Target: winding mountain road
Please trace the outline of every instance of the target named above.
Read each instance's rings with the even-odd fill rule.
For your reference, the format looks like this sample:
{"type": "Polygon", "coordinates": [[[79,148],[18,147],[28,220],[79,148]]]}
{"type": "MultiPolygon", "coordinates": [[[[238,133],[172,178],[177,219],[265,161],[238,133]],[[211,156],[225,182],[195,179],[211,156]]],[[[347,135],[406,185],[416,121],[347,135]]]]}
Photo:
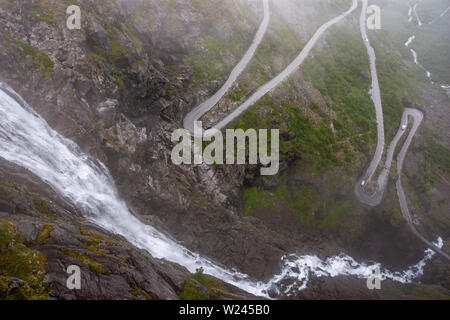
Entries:
{"type": "MultiPolygon", "coordinates": [[[[377,126],[377,144],[375,153],[365,173],[357,185],[357,191],[361,191],[363,189],[361,184],[364,180],[365,186],[372,178],[382,158],[385,144],[383,111],[380,88],[378,78],[376,66],[376,57],[375,52],[368,38],[366,27],[366,15],[368,4],[368,0],[362,0],[362,9],[360,19],[360,29],[370,60],[370,69],[372,81],[370,95],[375,107],[377,126]]],[[[374,206],[379,204],[377,195],[374,196],[374,200],[365,196],[361,195],[360,198],[362,202],[374,206]]]]}
{"type": "Polygon", "coordinates": [[[438,20],[443,17],[449,12],[450,12],[450,6],[444,10],[439,16],[430,22],[429,23],[429,24],[433,24],[434,23],[438,20]]]}
{"type": "MultiPolygon", "coordinates": [[[[435,245],[428,241],[415,229],[407,204],[406,198],[401,183],[401,174],[403,162],[411,142],[423,119],[423,114],[418,110],[408,108],[404,110],[399,130],[393,139],[387,151],[385,164],[379,175],[375,192],[370,195],[364,188],[373,177],[383,157],[385,145],[383,110],[376,65],[376,55],[368,37],[366,27],[366,14],[369,0],[362,0],[362,9],[360,19],[360,29],[370,60],[370,67],[372,82],[370,93],[376,111],[377,129],[377,146],[373,157],[364,175],[360,178],[355,187],[355,193],[361,202],[371,206],[376,206],[381,203],[387,183],[396,147],[404,133],[408,123],[408,117],[411,116],[414,120],[413,126],[397,158],[397,168],[399,177],[397,183],[397,191],[401,208],[403,215],[414,234],[420,238],[427,246],[444,257],[450,260],[449,256],[435,245]]],[[[353,0],[350,9],[322,25],[311,38],[297,57],[277,76],[257,89],[248,99],[210,129],[202,132],[201,136],[208,138],[215,134],[218,130],[222,130],[265,95],[284,81],[303,63],[317,42],[327,29],[339,22],[357,8],[358,4],[357,0],[353,0]]],[[[268,0],[263,0],[264,8],[264,18],[254,39],[251,46],[246,53],[243,58],[233,70],[225,84],[211,97],[188,113],[184,119],[184,128],[188,130],[192,136],[195,136],[194,123],[215,106],[230,88],[248,64],[254,55],[268,28],[270,12],[268,0]]],[[[410,9],[409,16],[413,11],[419,24],[422,24],[416,12],[417,4],[410,9]]],[[[408,42],[413,41],[409,38],[408,42]]]]}
{"type": "MultiPolygon", "coordinates": [[[[266,283],[251,281],[248,276],[237,271],[225,269],[187,249],[152,227],[143,223],[132,214],[125,202],[119,197],[114,181],[105,166],[100,162],[94,162],[81,152],[77,145],[56,132],[18,95],[0,82],[0,156],[5,159],[27,169],[48,184],[63,197],[89,213],[88,218],[107,230],[122,235],[137,247],[148,251],[153,257],[174,262],[184,266],[192,273],[200,267],[204,268],[205,272],[256,295],[269,297],[267,293],[275,285],[297,269],[298,277],[308,280],[311,271],[320,276],[327,274],[334,276],[338,274],[346,275],[371,276],[373,271],[364,264],[357,264],[351,257],[339,255],[323,262],[318,258],[313,256],[296,257],[296,265],[290,262],[282,273],[266,283]]],[[[331,26],[356,9],[357,1],[353,0],[352,7],[345,13],[325,24],[321,27],[296,59],[278,76],[256,92],[237,113],[232,114],[220,122],[218,127],[222,128],[243,112],[253,103],[284,80],[301,64],[321,35],[331,26]]],[[[248,63],[247,59],[242,59],[230,76],[227,82],[217,94],[201,105],[185,119],[185,126],[189,128],[207,110],[211,109],[229,88],[248,63]]],[[[423,118],[419,110],[406,109],[401,122],[405,124],[409,116],[414,117],[414,124],[404,145],[397,158],[397,169],[400,177],[405,156],[412,140],[423,118]]],[[[397,184],[397,189],[403,213],[414,233],[435,251],[449,258],[446,254],[422,237],[415,229],[406,204],[406,200],[399,177],[397,184]]],[[[267,29],[269,9],[268,0],[264,0],[265,17],[247,54],[252,57],[267,29]]],[[[400,128],[388,151],[387,159],[392,159],[395,147],[405,131],[400,128]]],[[[371,96],[379,97],[378,80],[371,96]]],[[[375,67],[375,55],[372,48],[373,58],[370,65],[375,67]]],[[[412,269],[423,268],[423,260],[412,269]]],[[[399,279],[396,275],[390,273],[392,279],[399,279]]],[[[406,273],[410,274],[409,268],[406,273]]]]}
{"type": "MultiPolygon", "coordinates": [[[[413,138],[423,119],[423,114],[419,110],[406,108],[404,112],[402,121],[408,121],[408,116],[411,116],[414,120],[413,126],[404,144],[397,157],[397,172],[398,178],[396,183],[397,193],[402,213],[406,220],[412,232],[428,246],[428,247],[448,260],[450,260],[450,256],[445,252],[434,244],[422,236],[416,229],[409,211],[406,198],[405,193],[402,186],[401,180],[401,176],[404,160],[406,156],[408,150],[413,138]]],[[[404,131],[400,128],[396,135],[402,137],[404,131]]]]}
{"type": "Polygon", "coordinates": [[[264,14],[263,20],[260,25],[251,45],[238,64],[235,66],[225,84],[212,96],[189,112],[184,119],[184,128],[188,130],[192,133],[194,132],[194,122],[201,118],[201,117],[215,106],[232,86],[239,76],[247,66],[252,59],[265,35],[270,21],[270,10],[268,0],[263,0],[264,14]]]}
{"type": "MultiPolygon", "coordinates": [[[[326,30],[340,21],[356,9],[358,5],[357,0],[352,0],[352,5],[350,9],[322,25],[311,38],[297,57],[279,74],[274,78],[262,86],[242,104],[223,119],[216,124],[215,124],[213,129],[206,130],[202,135],[207,137],[212,135],[219,130],[223,129],[259,100],[271,90],[276,87],[289,77],[303,62],[307,57],[314,46],[326,30]]],[[[214,96],[197,107],[184,118],[184,127],[194,136],[194,121],[198,120],[214,106],[226,92],[225,88],[229,89],[237,77],[231,75],[227,82],[232,81],[229,85],[222,87],[214,96]]],[[[265,0],[265,10],[267,9],[266,14],[269,15],[269,8],[266,0],[265,0]]],[[[253,43],[260,43],[261,39],[258,39],[258,34],[253,43]]],[[[239,74],[246,67],[242,64],[239,70],[239,74]]]]}
{"type": "MultiPolygon", "coordinates": [[[[450,261],[450,256],[442,250],[422,236],[415,227],[410,213],[408,208],[407,201],[401,182],[401,177],[404,160],[411,143],[423,119],[423,115],[421,111],[415,109],[405,108],[398,131],[387,150],[385,164],[380,173],[377,182],[375,192],[371,194],[367,193],[364,188],[372,178],[382,158],[384,147],[384,136],[383,115],[379,85],[377,76],[376,61],[376,56],[374,51],[367,36],[366,25],[366,16],[368,0],[362,0],[362,9],[360,21],[361,34],[366,45],[370,61],[370,66],[372,78],[372,83],[371,96],[375,106],[377,122],[378,138],[377,147],[373,158],[368,168],[363,176],[357,183],[355,187],[355,192],[361,202],[371,206],[376,206],[381,203],[388,180],[394,154],[398,143],[405,132],[409,121],[409,117],[413,117],[413,125],[405,142],[397,157],[397,169],[398,179],[396,183],[397,192],[402,213],[409,226],[413,233],[427,245],[431,249],[450,261]]],[[[409,44],[412,41],[411,37],[405,45],[409,44]]],[[[415,12],[416,6],[413,7],[415,12]]]]}

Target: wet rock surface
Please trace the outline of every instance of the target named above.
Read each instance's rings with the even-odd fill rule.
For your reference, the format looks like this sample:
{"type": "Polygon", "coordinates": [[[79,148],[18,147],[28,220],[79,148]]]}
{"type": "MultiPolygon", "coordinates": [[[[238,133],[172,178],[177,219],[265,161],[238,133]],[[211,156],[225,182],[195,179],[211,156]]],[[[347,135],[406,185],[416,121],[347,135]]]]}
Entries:
{"type": "Polygon", "coordinates": [[[0,173],[0,199],[7,201],[14,207],[21,205],[21,210],[0,211],[0,232],[2,241],[0,250],[2,254],[0,270],[0,297],[27,299],[45,298],[52,299],[178,299],[182,298],[186,286],[195,281],[197,291],[212,299],[248,299],[253,297],[239,289],[218,280],[205,286],[193,279],[193,275],[181,266],[154,258],[145,251],[135,247],[122,237],[106,232],[79,216],[48,188],[43,192],[41,186],[35,184],[38,179],[19,168],[2,162],[0,173]],[[12,252],[18,251],[33,250],[33,257],[40,255],[45,262],[38,271],[33,270],[22,273],[21,268],[15,267],[12,252]],[[80,266],[81,275],[81,288],[76,290],[67,288],[67,281],[70,275],[66,271],[70,265],[80,266]],[[41,279],[33,283],[27,278],[35,272],[41,279]],[[21,184],[10,182],[10,178],[16,179],[19,174],[22,178],[21,184]],[[4,242],[10,234],[17,235],[17,240],[11,239],[4,242]]]}
{"type": "MultiPolygon", "coordinates": [[[[315,254],[321,257],[338,254],[346,249],[362,259],[369,257],[386,258],[398,267],[417,260],[423,251],[401,226],[379,233],[373,230],[367,233],[369,240],[362,242],[360,238],[345,241],[346,235],[318,232],[298,219],[286,208],[276,216],[261,209],[255,217],[242,214],[242,189],[249,185],[275,189],[279,178],[258,178],[258,168],[237,166],[175,166],[169,157],[174,144],[170,140],[173,130],[179,128],[186,113],[217,90],[250,42],[262,15],[262,9],[253,3],[213,0],[202,6],[195,2],[180,0],[170,2],[173,6],[156,1],[109,1],[100,6],[98,1],[82,1],[83,23],[81,31],[67,30],[64,2],[18,1],[0,0],[0,80],[9,84],[58,132],[77,143],[87,155],[104,163],[113,174],[121,195],[141,220],[171,235],[185,246],[230,268],[236,268],[259,280],[266,280],[280,271],[280,257],[287,253],[296,252],[315,254]],[[217,49],[210,39],[220,39],[228,47],[234,38],[240,39],[235,49],[222,50],[219,61],[207,61],[212,70],[215,65],[222,76],[204,81],[196,80],[195,58],[217,49]],[[389,252],[381,234],[409,243],[407,257],[398,262],[395,253],[402,244],[395,245],[389,252]],[[180,19],[169,20],[175,11],[180,19]],[[374,247],[366,247],[371,240],[374,247]]],[[[145,252],[132,247],[127,241],[89,224],[78,210],[53,193],[42,181],[2,160],[0,164],[0,218],[12,222],[27,245],[47,256],[44,282],[48,284],[48,297],[60,299],[176,299],[183,296],[184,286],[199,288],[200,296],[207,295],[211,298],[249,298],[248,294],[224,284],[219,288],[206,288],[180,267],[151,257],[145,252]],[[82,291],[73,291],[66,289],[67,264],[80,264],[83,276],[82,291]],[[43,232],[49,235],[41,242],[36,241],[43,232]]],[[[325,284],[319,283],[298,298],[335,297],[356,297],[362,290],[329,278],[325,284]]],[[[330,188],[326,178],[307,173],[293,174],[299,184],[313,184],[324,194],[346,196],[351,188],[330,188]]],[[[317,101],[322,111],[336,117],[328,107],[331,99],[322,96],[310,85],[303,89],[298,83],[296,89],[301,90],[303,111],[310,112],[305,106],[307,100],[317,101]]],[[[386,214],[372,220],[382,228],[390,217],[386,214]]],[[[13,276],[7,290],[14,290],[22,283],[13,276]]],[[[293,163],[283,160],[282,171],[286,173],[293,163]]],[[[299,33],[299,39],[305,40],[312,28],[299,33]]],[[[289,140],[295,138],[285,127],[284,133],[289,140]]],[[[281,16],[292,20],[290,12],[282,12],[281,16]]],[[[392,206],[387,205],[379,211],[388,212],[392,206]]],[[[288,94],[285,88],[278,96],[288,94]]],[[[328,210],[324,206],[318,215],[328,210]]]]}

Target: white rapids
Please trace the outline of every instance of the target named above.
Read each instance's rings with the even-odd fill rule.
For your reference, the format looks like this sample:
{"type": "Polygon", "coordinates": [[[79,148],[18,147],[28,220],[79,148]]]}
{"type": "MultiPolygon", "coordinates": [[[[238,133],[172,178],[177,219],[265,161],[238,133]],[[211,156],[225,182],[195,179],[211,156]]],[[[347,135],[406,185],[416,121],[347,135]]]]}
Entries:
{"type": "Polygon", "coordinates": [[[251,45],[238,64],[233,69],[224,85],[212,96],[189,112],[184,119],[184,124],[185,128],[190,130],[192,134],[194,131],[194,122],[199,120],[201,116],[205,114],[215,106],[229,90],[237,79],[253,58],[257,50],[267,31],[270,20],[270,9],[268,0],[263,0],[264,17],[253,40],[251,45]]]}
{"type": "MultiPolygon", "coordinates": [[[[406,41],[405,46],[409,48],[414,60],[414,63],[424,70],[428,79],[432,80],[432,76],[431,72],[425,69],[419,62],[418,55],[416,51],[409,47],[416,38],[416,37],[417,36],[413,35],[412,36],[408,38],[407,43],[406,41]]],[[[409,4],[408,18],[408,22],[412,22],[413,18],[412,12],[414,15],[415,16],[417,21],[418,27],[421,27],[423,24],[419,17],[417,13],[417,7],[419,3],[416,3],[412,8],[409,4]]],[[[428,24],[432,24],[438,20],[443,17],[449,12],[450,12],[450,7],[448,7],[437,17],[432,21],[428,24]]],[[[446,85],[440,87],[444,88],[442,89],[447,89],[446,85]]],[[[432,83],[434,83],[433,80],[432,83]]]]}
{"type": "Polygon", "coordinates": [[[413,49],[409,47],[415,39],[416,38],[415,35],[410,36],[405,44],[405,46],[409,48],[411,53],[412,53],[413,59],[415,64],[421,68],[425,70],[426,75],[430,80],[431,78],[431,72],[430,72],[423,67],[419,62],[418,60],[418,56],[417,52],[413,49]]]}
{"type": "Polygon", "coordinates": [[[416,3],[413,8],[413,11],[417,21],[419,27],[422,26],[423,23],[422,22],[418,14],[417,13],[417,7],[419,3],[416,3]]]}
{"type": "MultiPolygon", "coordinates": [[[[395,272],[382,268],[380,264],[376,263],[371,265],[356,262],[353,258],[347,255],[341,255],[322,260],[315,256],[307,255],[302,256],[292,255],[284,256],[282,259],[284,266],[282,273],[276,276],[270,281],[272,289],[279,293],[289,296],[293,295],[297,291],[306,289],[311,276],[322,277],[351,276],[366,279],[372,277],[373,273],[376,268],[380,268],[380,273],[378,277],[382,280],[388,279],[402,283],[409,283],[419,276],[423,275],[426,262],[432,258],[435,254],[433,250],[427,249],[425,252],[425,257],[415,265],[411,266],[403,271],[395,272]]],[[[443,245],[443,240],[439,237],[434,244],[441,249],[443,245]]]]}

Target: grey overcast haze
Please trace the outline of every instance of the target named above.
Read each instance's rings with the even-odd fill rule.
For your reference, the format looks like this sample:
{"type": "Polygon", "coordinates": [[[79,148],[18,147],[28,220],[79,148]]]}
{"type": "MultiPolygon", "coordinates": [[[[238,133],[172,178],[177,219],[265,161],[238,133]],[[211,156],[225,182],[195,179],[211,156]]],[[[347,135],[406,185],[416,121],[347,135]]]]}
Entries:
{"type": "Polygon", "coordinates": [[[170,312],[179,316],[213,317],[239,315],[276,316],[276,300],[450,300],[450,0],[0,0],[0,300],[201,300],[174,304],[170,312]],[[224,300],[210,309],[201,303],[207,300],[224,300]],[[230,300],[245,300],[232,308],[230,300]]]}

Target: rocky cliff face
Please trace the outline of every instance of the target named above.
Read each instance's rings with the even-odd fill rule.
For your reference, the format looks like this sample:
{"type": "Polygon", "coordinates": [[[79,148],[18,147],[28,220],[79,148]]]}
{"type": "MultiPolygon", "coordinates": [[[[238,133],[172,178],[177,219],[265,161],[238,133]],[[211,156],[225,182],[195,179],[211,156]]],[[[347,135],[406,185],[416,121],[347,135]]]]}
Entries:
{"type": "MultiPolygon", "coordinates": [[[[186,113],[217,90],[250,44],[262,16],[262,5],[257,1],[220,0],[174,0],[50,1],[44,0],[26,1],[0,0],[0,79],[14,88],[59,132],[79,145],[84,152],[106,164],[116,181],[121,194],[141,220],[169,233],[187,247],[232,268],[237,268],[261,281],[278,272],[280,257],[287,253],[297,251],[325,256],[350,250],[360,258],[382,258],[398,268],[421,257],[424,248],[410,234],[405,224],[399,221],[395,199],[388,198],[384,207],[374,210],[359,205],[352,195],[352,186],[373,145],[372,141],[355,149],[349,145],[344,153],[332,150],[338,160],[354,156],[347,166],[334,164],[325,171],[316,170],[306,161],[309,150],[295,151],[292,147],[301,135],[295,128],[304,118],[292,125],[292,114],[279,114],[287,152],[283,156],[282,175],[268,179],[259,178],[254,167],[228,166],[176,166],[170,161],[172,131],[180,127],[186,113]],[[66,7],[74,2],[82,8],[82,29],[69,31],[66,26],[66,7]],[[278,197],[273,207],[252,205],[248,190],[256,187],[278,197]],[[408,242],[404,259],[398,260],[394,253],[408,242]],[[398,245],[388,249],[391,244],[382,241],[383,236],[395,240],[398,245]],[[369,228],[373,223],[384,229],[381,234],[369,228]],[[309,204],[295,203],[299,197],[311,200],[309,204]],[[349,204],[357,208],[343,214],[349,204]],[[293,176],[292,182],[286,183],[286,176],[293,176]],[[286,187],[289,195],[278,192],[286,187]]],[[[0,165],[0,213],[4,250],[15,251],[16,247],[38,256],[30,267],[34,278],[1,277],[0,295],[22,295],[29,297],[119,299],[143,298],[164,299],[189,298],[191,293],[203,298],[249,298],[245,293],[215,280],[191,275],[178,266],[157,260],[121,239],[91,225],[36,178],[2,161],[0,165]],[[70,292],[65,289],[63,265],[82,262],[84,273],[89,274],[88,291],[70,292]]],[[[346,1],[338,1],[332,5],[306,0],[306,10],[298,21],[292,14],[293,7],[273,5],[273,23],[262,49],[273,48],[272,56],[267,56],[267,50],[258,51],[255,66],[250,66],[230,96],[219,104],[216,116],[221,114],[220,106],[238,103],[261,82],[277,73],[299,50],[318,25],[347,6],[346,1]],[[308,25],[306,17],[323,12],[323,20],[308,25]]],[[[373,124],[358,123],[358,115],[347,117],[338,109],[346,98],[321,91],[318,82],[307,72],[329,70],[330,61],[346,63],[336,52],[332,60],[320,53],[337,43],[325,39],[314,54],[320,57],[271,96],[258,114],[266,114],[268,106],[289,103],[308,119],[308,125],[300,127],[305,131],[343,129],[347,120],[357,129],[341,139],[346,141],[352,135],[362,135],[360,127],[374,128],[373,124]]],[[[328,284],[318,283],[304,297],[355,297],[359,284],[327,290],[328,284]]],[[[368,76],[366,65],[356,72],[362,83],[368,76]]],[[[351,24],[357,24],[357,15],[351,17],[351,24]]]]}
{"type": "MultiPolygon", "coordinates": [[[[222,77],[208,84],[193,81],[193,67],[205,52],[211,39],[219,39],[225,44],[236,37],[240,39],[234,49],[225,49],[216,57],[221,71],[229,70],[250,41],[262,9],[255,5],[251,8],[233,1],[209,3],[198,2],[114,1],[101,5],[93,0],[79,3],[83,10],[83,25],[81,31],[70,31],[65,27],[67,3],[58,1],[2,1],[0,7],[2,80],[11,85],[59,132],[78,143],[85,152],[107,164],[115,177],[123,195],[143,220],[162,229],[168,230],[193,249],[206,253],[216,252],[225,262],[240,267],[244,256],[251,250],[262,266],[266,255],[277,261],[280,253],[271,245],[253,249],[250,242],[247,246],[241,246],[244,237],[251,237],[255,244],[261,236],[256,230],[244,236],[239,230],[249,223],[238,220],[228,198],[236,195],[235,187],[239,184],[241,172],[217,172],[210,168],[182,168],[172,165],[170,158],[171,149],[170,134],[180,123],[184,113],[218,86],[222,77]],[[224,190],[210,178],[211,174],[219,182],[227,181],[224,190]],[[245,12],[255,12],[255,17],[249,16],[245,12]],[[200,34],[200,30],[208,30],[207,34],[200,34]],[[175,15],[182,18],[170,21],[175,15]],[[213,25],[212,20],[221,22],[213,25]]],[[[3,210],[9,219],[15,211],[13,204],[3,210]]],[[[175,290],[155,298],[173,298],[175,290]]],[[[256,274],[269,274],[263,267],[256,274]]],[[[3,194],[6,203],[10,200],[3,194]]]]}
{"type": "Polygon", "coordinates": [[[48,187],[43,186],[40,180],[21,169],[2,160],[0,172],[0,253],[0,299],[162,299],[166,300],[181,299],[244,299],[253,298],[249,294],[219,280],[199,272],[193,275],[178,265],[154,258],[145,251],[132,246],[126,239],[104,231],[83,218],[76,209],[59,197],[48,187]],[[67,284],[68,277],[67,268],[72,265],[80,266],[81,275],[81,290],[68,289],[67,284]]]}

